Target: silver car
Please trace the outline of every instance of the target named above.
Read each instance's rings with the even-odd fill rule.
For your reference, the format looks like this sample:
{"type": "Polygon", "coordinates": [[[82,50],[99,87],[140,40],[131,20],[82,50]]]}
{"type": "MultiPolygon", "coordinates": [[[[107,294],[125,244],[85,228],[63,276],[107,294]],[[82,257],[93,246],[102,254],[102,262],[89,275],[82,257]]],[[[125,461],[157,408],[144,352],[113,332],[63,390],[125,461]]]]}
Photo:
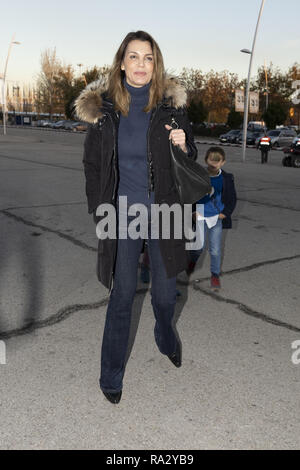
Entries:
{"type": "Polygon", "coordinates": [[[297,135],[296,131],[293,129],[274,129],[276,130],[272,130],[268,131],[267,136],[271,137],[271,143],[272,147],[283,147],[291,145],[294,139],[297,135]]]}

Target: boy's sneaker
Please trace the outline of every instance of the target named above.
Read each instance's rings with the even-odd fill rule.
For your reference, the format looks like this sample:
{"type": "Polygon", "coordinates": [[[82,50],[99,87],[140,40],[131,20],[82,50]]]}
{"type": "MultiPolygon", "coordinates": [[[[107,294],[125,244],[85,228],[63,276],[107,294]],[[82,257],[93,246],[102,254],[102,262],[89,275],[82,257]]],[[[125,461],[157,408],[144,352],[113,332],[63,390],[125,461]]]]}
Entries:
{"type": "Polygon", "coordinates": [[[220,289],[221,287],[220,280],[218,275],[212,274],[211,277],[211,288],[216,289],[220,289]]]}

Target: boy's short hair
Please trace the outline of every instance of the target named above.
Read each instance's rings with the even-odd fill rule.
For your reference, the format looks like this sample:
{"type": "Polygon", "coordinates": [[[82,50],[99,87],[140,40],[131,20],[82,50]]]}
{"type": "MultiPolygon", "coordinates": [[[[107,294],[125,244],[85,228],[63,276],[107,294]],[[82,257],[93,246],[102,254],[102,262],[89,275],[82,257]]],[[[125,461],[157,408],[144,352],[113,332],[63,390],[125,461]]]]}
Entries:
{"type": "Polygon", "coordinates": [[[209,156],[211,160],[216,161],[221,161],[219,160],[225,161],[226,159],[224,150],[220,147],[216,146],[212,147],[210,147],[207,151],[205,156],[205,160],[206,162],[209,156]]]}

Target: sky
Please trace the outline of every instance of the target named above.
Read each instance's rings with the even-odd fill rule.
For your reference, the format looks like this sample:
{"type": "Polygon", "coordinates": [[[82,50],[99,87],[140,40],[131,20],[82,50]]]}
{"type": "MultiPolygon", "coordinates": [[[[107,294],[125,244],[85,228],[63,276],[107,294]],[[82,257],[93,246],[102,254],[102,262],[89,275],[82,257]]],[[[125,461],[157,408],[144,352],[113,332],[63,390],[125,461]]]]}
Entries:
{"type": "MultiPolygon", "coordinates": [[[[40,57],[43,50],[56,48],[57,56],[66,64],[73,64],[76,73],[80,73],[77,64],[82,63],[84,68],[111,64],[116,51],[126,34],[130,31],[141,29],[150,33],[158,43],[162,51],[166,69],[177,74],[185,67],[197,69],[207,72],[211,70],[220,71],[227,70],[238,75],[240,79],[247,77],[250,56],[239,51],[243,48],[251,49],[261,0],[152,0],[145,2],[134,0],[52,0],[45,2],[38,0],[1,0],[0,52],[0,74],[4,72],[5,63],[12,35],[16,33],[15,40],[22,44],[13,46],[7,68],[7,81],[30,84],[34,83],[40,70],[40,57]]],[[[252,76],[255,76],[259,66],[272,63],[285,72],[295,62],[300,63],[300,0],[266,0],[259,27],[252,67],[252,76]]]]}

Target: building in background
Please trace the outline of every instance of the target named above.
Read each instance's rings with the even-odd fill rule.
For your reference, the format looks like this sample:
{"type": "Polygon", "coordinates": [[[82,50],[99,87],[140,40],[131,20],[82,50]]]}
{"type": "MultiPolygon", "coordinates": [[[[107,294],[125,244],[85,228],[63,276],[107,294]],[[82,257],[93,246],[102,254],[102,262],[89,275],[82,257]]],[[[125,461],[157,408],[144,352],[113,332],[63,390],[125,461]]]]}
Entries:
{"type": "Polygon", "coordinates": [[[19,82],[8,81],[6,89],[6,103],[7,111],[20,112],[29,113],[36,112],[35,105],[35,90],[33,86],[26,84],[22,84],[19,82]]]}

